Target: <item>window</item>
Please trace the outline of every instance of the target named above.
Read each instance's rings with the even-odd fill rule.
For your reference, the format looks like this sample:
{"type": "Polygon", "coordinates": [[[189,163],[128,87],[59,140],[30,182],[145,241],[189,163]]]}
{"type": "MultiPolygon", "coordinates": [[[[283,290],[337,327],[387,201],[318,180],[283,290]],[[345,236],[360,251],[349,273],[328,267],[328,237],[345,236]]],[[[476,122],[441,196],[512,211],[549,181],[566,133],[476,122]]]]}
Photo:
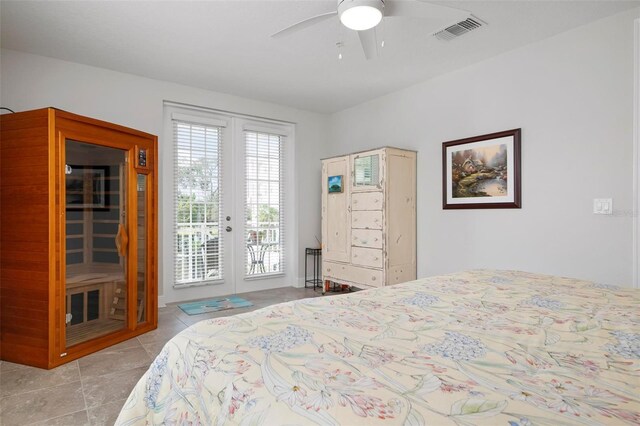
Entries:
{"type": "Polygon", "coordinates": [[[284,136],[253,131],[245,131],[245,228],[246,246],[245,255],[247,276],[258,276],[268,274],[284,272],[284,256],[283,179],[284,136]]]}
{"type": "Polygon", "coordinates": [[[220,256],[223,249],[220,236],[221,212],[222,147],[223,127],[189,122],[173,118],[175,156],[174,161],[174,197],[175,219],[174,223],[175,247],[175,285],[180,286],[222,279],[223,274],[220,256]]]}

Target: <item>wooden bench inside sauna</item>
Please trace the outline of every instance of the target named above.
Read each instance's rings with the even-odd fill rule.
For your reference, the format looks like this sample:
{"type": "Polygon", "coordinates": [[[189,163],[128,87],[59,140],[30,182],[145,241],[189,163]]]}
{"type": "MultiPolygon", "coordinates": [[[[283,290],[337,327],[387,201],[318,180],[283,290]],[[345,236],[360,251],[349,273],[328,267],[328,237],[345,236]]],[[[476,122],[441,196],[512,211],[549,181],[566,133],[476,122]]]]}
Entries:
{"type": "MultiPolygon", "coordinates": [[[[126,317],[126,309],[127,295],[125,279],[121,268],[108,265],[93,265],[89,267],[72,267],[67,269],[66,292],[66,305],[67,345],[70,346],[101,335],[105,335],[123,328],[126,317]]],[[[139,290],[137,304],[138,308],[137,317],[139,323],[144,316],[144,291],[139,290]]]]}

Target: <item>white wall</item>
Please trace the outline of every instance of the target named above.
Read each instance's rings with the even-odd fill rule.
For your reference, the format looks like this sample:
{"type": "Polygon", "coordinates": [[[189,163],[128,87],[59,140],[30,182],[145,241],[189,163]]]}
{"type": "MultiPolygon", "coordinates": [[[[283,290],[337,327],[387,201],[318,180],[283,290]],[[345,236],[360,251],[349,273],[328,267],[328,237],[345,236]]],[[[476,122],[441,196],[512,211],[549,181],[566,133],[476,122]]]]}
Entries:
{"type": "MultiPolygon", "coordinates": [[[[298,213],[297,236],[293,235],[297,243],[296,253],[300,253],[306,247],[316,247],[315,235],[320,235],[320,158],[326,155],[326,144],[327,116],[278,105],[141,77],[54,59],[3,49],[0,53],[0,104],[16,111],[28,110],[50,106],[145,131],[159,136],[159,150],[162,161],[163,150],[171,148],[171,139],[163,134],[163,101],[166,100],[296,123],[295,134],[295,162],[289,167],[299,167],[297,180],[292,189],[297,195],[297,209],[298,213]]],[[[178,293],[172,291],[172,278],[162,274],[163,264],[172,263],[172,229],[171,218],[164,217],[160,210],[160,292],[171,296],[165,301],[184,300],[217,295],[215,287],[201,287],[182,290],[178,293]]],[[[300,285],[304,259],[300,256],[297,260],[295,271],[286,285],[300,285]]],[[[172,197],[171,190],[162,186],[162,173],[173,173],[165,167],[160,169],[159,205],[163,205],[164,197],[172,197]]]]}
{"type": "MultiPolygon", "coordinates": [[[[160,155],[170,142],[164,139],[162,101],[169,100],[296,123],[296,148],[298,225],[297,252],[315,245],[320,228],[320,157],[390,144],[418,150],[418,234],[419,277],[472,268],[510,268],[585,278],[630,286],[632,273],[632,153],[633,91],[633,18],[640,16],[637,9],[571,31],[327,117],[282,106],[3,49],[0,54],[0,103],[17,111],[52,106],[160,135],[160,155]],[[511,128],[523,128],[523,208],[519,210],[491,210],[443,211],[441,207],[441,142],[511,128]],[[591,212],[593,198],[614,198],[614,216],[595,216],[591,212]]],[[[162,216],[161,251],[163,262],[172,262],[170,221],[162,216]]],[[[297,263],[298,285],[303,271],[301,256],[297,263]]],[[[161,287],[168,288],[172,281],[161,275],[161,287]]],[[[196,290],[184,293],[184,299],[199,297],[196,290]]],[[[161,197],[171,196],[167,188],[160,187],[161,197]]]]}
{"type": "Polygon", "coordinates": [[[565,33],[332,115],[331,127],[332,155],[384,145],[418,149],[418,276],[426,276],[473,268],[506,268],[569,276],[631,286],[632,271],[633,18],[640,16],[640,10],[636,9],[565,33]],[[441,142],[522,127],[522,181],[523,209],[442,211],[441,142]],[[593,198],[614,198],[614,216],[598,216],[591,213],[593,198]]]}

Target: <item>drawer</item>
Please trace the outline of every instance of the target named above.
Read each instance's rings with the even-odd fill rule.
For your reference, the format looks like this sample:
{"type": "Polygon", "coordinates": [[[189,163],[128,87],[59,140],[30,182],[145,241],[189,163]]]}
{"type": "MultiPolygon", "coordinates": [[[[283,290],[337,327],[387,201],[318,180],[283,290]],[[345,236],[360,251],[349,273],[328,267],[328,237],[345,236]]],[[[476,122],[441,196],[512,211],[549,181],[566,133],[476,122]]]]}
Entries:
{"type": "Polygon", "coordinates": [[[383,271],[365,268],[347,264],[342,264],[324,261],[323,264],[323,278],[335,280],[338,284],[342,281],[358,284],[362,284],[367,286],[378,287],[383,286],[383,271]]]}
{"type": "Polygon", "coordinates": [[[358,229],[382,229],[382,211],[353,211],[352,216],[351,227],[358,229]]]}
{"type": "Polygon", "coordinates": [[[381,230],[357,229],[351,229],[352,237],[352,246],[355,246],[381,249],[383,239],[381,230]]]}
{"type": "Polygon", "coordinates": [[[362,193],[352,193],[351,206],[353,211],[358,210],[382,210],[383,206],[383,192],[366,192],[362,193]]]}
{"type": "Polygon", "coordinates": [[[367,248],[359,247],[352,247],[352,263],[355,265],[378,268],[383,268],[383,254],[382,250],[378,249],[367,248]]]}

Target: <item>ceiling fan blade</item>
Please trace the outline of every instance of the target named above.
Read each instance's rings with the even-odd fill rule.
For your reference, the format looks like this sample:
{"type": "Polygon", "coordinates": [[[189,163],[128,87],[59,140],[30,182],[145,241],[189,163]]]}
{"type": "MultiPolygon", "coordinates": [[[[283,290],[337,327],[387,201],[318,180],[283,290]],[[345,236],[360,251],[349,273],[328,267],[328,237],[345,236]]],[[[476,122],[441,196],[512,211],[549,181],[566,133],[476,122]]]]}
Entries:
{"type": "Polygon", "coordinates": [[[432,3],[428,3],[423,0],[408,1],[402,0],[385,2],[384,15],[390,17],[396,17],[396,16],[412,18],[423,18],[435,20],[440,20],[450,22],[458,22],[466,19],[471,16],[470,12],[446,6],[438,5],[432,3]]]}
{"type": "Polygon", "coordinates": [[[369,60],[378,57],[378,46],[376,34],[375,27],[368,30],[362,31],[357,31],[366,59],[369,60]]]}
{"type": "Polygon", "coordinates": [[[273,38],[277,38],[281,37],[286,36],[300,30],[304,29],[337,15],[339,13],[336,11],[326,13],[322,14],[303,20],[275,33],[270,36],[273,38]]]}

